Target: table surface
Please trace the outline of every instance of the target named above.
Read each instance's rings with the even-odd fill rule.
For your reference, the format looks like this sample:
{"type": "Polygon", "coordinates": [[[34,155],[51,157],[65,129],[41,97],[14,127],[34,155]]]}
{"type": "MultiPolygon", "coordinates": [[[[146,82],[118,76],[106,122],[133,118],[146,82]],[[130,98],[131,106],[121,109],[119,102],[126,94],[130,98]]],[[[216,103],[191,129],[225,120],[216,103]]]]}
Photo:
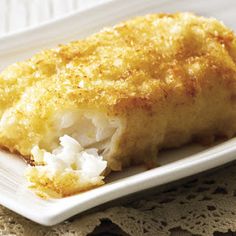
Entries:
{"type": "Polygon", "coordinates": [[[24,28],[37,25],[43,22],[47,21],[51,19],[56,18],[74,11],[78,9],[83,9],[88,7],[94,5],[98,4],[102,2],[106,2],[108,0],[46,0],[0,0],[0,36],[24,28]]]}

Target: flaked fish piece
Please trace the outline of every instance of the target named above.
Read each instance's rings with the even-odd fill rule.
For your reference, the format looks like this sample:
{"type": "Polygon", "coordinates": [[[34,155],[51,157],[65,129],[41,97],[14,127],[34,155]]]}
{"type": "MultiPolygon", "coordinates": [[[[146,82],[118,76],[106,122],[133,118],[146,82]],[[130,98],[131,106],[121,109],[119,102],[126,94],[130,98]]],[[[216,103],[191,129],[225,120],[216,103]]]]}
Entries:
{"type": "Polygon", "coordinates": [[[200,17],[190,13],[177,13],[175,14],[153,14],[135,18],[106,29],[87,38],[40,52],[28,60],[11,65],[0,74],[0,145],[12,152],[16,152],[35,165],[29,168],[27,175],[33,186],[41,192],[46,192],[56,196],[66,196],[104,184],[104,176],[111,171],[118,171],[127,166],[143,163],[154,166],[158,151],[163,148],[178,147],[195,139],[205,140],[217,136],[232,137],[236,132],[236,38],[233,32],[216,19],[200,17]],[[88,167],[95,175],[88,175],[88,167]],[[87,167],[83,168],[84,161],[87,167]]]}

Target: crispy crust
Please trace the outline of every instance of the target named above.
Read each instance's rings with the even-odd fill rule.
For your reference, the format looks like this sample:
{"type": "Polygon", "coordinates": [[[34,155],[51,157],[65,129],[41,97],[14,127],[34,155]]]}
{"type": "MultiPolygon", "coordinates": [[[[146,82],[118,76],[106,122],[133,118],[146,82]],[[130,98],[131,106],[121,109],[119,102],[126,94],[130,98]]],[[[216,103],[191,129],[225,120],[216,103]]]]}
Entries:
{"type": "Polygon", "coordinates": [[[147,156],[147,160],[155,156],[159,148],[178,146],[189,141],[196,135],[222,133],[229,136],[235,133],[235,125],[230,126],[225,124],[235,120],[236,74],[236,39],[234,33],[217,20],[200,17],[187,13],[155,14],[135,18],[104,30],[85,39],[62,45],[55,49],[47,50],[37,54],[27,61],[14,64],[2,72],[0,76],[0,103],[2,118],[0,125],[0,145],[5,147],[12,151],[17,151],[28,159],[32,146],[37,145],[44,147],[45,134],[52,128],[53,124],[51,118],[56,111],[69,109],[92,110],[105,113],[111,117],[119,117],[123,122],[122,132],[112,152],[107,158],[111,160],[122,159],[122,164],[114,164],[112,169],[120,169],[122,165],[126,165],[143,160],[142,156],[147,156]],[[211,112],[210,116],[203,115],[204,119],[198,123],[196,117],[207,111],[211,112]],[[185,119],[188,125],[182,125],[180,129],[171,127],[171,123],[177,125],[185,119]],[[148,134],[160,130],[158,137],[148,134]],[[173,121],[173,115],[179,112],[180,116],[173,121]],[[189,129],[189,134],[183,134],[183,129],[189,129]],[[177,135],[182,133],[183,138],[179,140],[177,135]],[[125,156],[136,156],[125,160],[125,156]],[[192,130],[195,125],[199,132],[192,130]],[[146,137],[146,142],[138,143],[146,137]],[[217,92],[219,99],[213,97],[217,92]],[[196,125],[190,123],[191,118],[196,125]],[[221,128],[217,130],[217,122],[221,128]]]}
{"type": "Polygon", "coordinates": [[[40,170],[33,168],[29,168],[26,174],[28,179],[31,183],[30,188],[38,195],[43,198],[50,198],[48,197],[58,198],[68,196],[75,194],[79,192],[83,192],[100,186],[104,184],[103,177],[99,177],[92,179],[87,178],[85,179],[81,178],[80,176],[76,174],[71,172],[67,172],[61,173],[50,178],[48,174],[43,171],[38,171],[40,170]]]}

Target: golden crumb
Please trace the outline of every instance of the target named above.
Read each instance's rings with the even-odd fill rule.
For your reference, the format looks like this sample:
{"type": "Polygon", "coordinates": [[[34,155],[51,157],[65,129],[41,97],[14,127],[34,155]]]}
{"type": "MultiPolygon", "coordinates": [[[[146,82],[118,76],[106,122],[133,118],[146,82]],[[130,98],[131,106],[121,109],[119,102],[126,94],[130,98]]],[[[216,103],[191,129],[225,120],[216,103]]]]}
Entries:
{"type": "MultiPolygon", "coordinates": [[[[177,13],[175,14],[153,14],[135,18],[106,29],[87,38],[40,52],[28,60],[11,65],[0,74],[0,145],[14,152],[18,152],[27,159],[32,158],[31,149],[35,146],[51,151],[58,146],[58,138],[65,134],[70,135],[85,146],[95,146],[107,161],[109,170],[120,170],[125,166],[140,163],[153,163],[159,150],[163,148],[177,147],[196,139],[202,139],[206,137],[223,136],[230,137],[234,135],[236,131],[236,35],[222,23],[212,18],[205,18],[189,13],[177,13]],[[101,118],[94,120],[93,114],[101,118]],[[79,117],[77,124],[73,117],[79,117]]],[[[29,180],[42,189],[49,189],[60,195],[68,195],[100,185],[104,182],[100,180],[95,184],[83,186],[75,176],[60,176],[52,180],[38,173],[30,173],[29,180]]]]}

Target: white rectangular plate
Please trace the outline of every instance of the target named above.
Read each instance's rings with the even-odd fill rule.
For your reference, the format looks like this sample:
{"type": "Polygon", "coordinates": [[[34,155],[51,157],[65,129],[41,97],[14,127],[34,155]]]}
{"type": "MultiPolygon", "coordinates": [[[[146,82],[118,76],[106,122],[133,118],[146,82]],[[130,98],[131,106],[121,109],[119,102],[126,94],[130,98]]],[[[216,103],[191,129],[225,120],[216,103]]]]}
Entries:
{"type": "MultiPolygon", "coordinates": [[[[236,139],[233,139],[210,148],[205,148],[198,146],[187,146],[180,149],[162,152],[159,158],[160,167],[150,170],[146,170],[142,167],[131,168],[111,175],[104,186],[73,196],[62,199],[46,200],[40,199],[27,189],[27,185],[24,175],[26,164],[18,157],[9,153],[1,152],[0,163],[0,203],[14,211],[36,222],[46,225],[52,225],[60,222],[74,215],[111,200],[133,193],[198,173],[234,160],[236,156],[236,139]]],[[[9,64],[29,57],[41,49],[55,46],[59,43],[66,42],[84,37],[94,32],[98,31],[105,26],[110,26],[122,20],[135,16],[155,12],[164,12],[191,11],[206,16],[212,16],[221,20],[227,25],[236,30],[236,1],[234,0],[164,0],[132,0],[126,1],[118,0],[114,0],[90,9],[85,10],[30,30],[20,32],[4,37],[0,39],[0,70],[9,64]]]]}

